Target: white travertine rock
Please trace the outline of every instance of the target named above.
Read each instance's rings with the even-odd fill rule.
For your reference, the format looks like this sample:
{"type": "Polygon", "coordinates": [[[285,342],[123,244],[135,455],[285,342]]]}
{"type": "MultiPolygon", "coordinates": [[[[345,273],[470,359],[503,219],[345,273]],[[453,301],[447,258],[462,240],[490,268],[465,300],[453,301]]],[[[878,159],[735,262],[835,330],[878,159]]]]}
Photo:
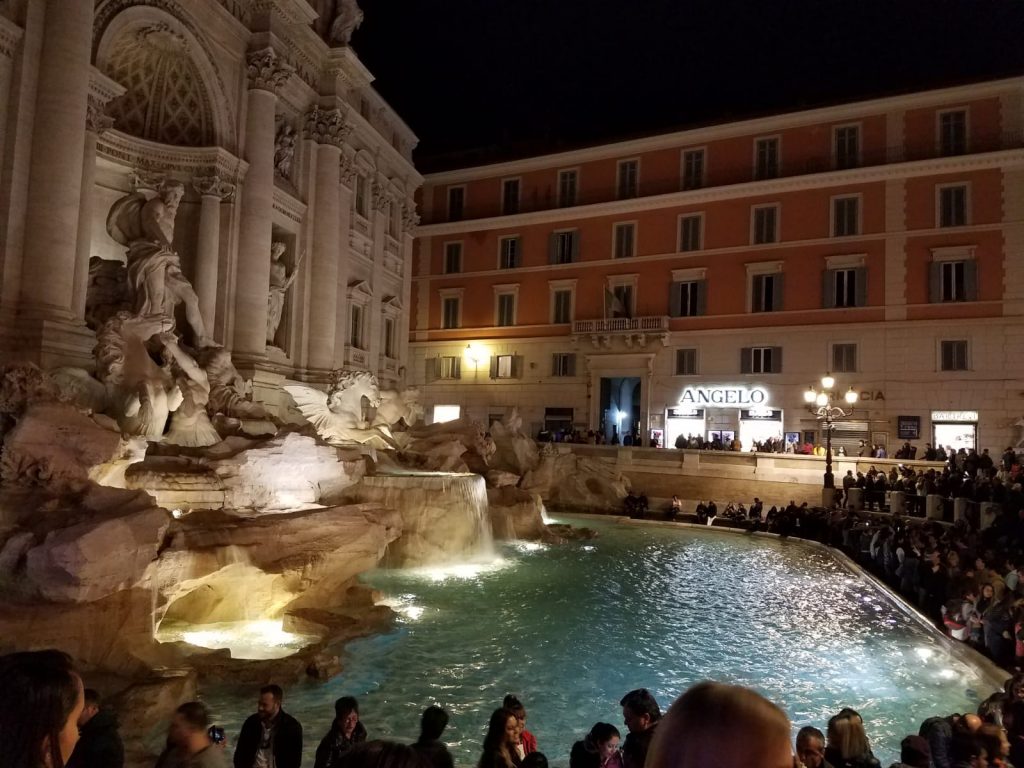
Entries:
{"type": "Polygon", "coordinates": [[[520,490],[510,485],[497,488],[490,488],[487,492],[489,517],[495,538],[506,540],[534,540],[548,537],[543,518],[544,504],[538,494],[520,490]]]}
{"type": "Polygon", "coordinates": [[[534,470],[526,473],[520,486],[523,490],[536,491],[547,502],[583,508],[618,510],[629,488],[629,480],[605,464],[570,453],[545,452],[541,457],[540,465],[534,470]]]}

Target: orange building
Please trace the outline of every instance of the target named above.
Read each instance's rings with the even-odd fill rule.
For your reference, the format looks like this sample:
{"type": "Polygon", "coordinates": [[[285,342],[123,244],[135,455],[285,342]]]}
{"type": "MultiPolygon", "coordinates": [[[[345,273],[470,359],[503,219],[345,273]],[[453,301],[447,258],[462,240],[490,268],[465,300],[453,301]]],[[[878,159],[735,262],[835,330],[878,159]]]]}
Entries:
{"type": "Polygon", "coordinates": [[[672,446],[680,435],[739,437],[746,449],[769,436],[817,440],[819,425],[804,403],[805,389],[827,372],[862,395],[856,411],[836,429],[838,442],[913,443],[1001,448],[1018,441],[1016,422],[1024,415],[1024,143],[1024,78],[1013,78],[724,124],[429,175],[422,188],[412,294],[410,349],[412,379],[423,386],[424,402],[439,420],[457,413],[487,422],[517,407],[530,431],[573,427],[672,446]]]}

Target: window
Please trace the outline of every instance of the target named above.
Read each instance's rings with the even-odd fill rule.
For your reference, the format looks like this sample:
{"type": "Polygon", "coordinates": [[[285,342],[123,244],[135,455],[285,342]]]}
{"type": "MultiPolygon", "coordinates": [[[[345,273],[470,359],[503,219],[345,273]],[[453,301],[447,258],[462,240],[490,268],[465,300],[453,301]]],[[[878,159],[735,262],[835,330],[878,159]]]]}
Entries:
{"type": "Polygon", "coordinates": [[[701,280],[691,280],[671,283],[672,293],[670,300],[670,317],[690,317],[703,315],[706,311],[705,306],[705,282],[701,280]]]}
{"type": "Polygon", "coordinates": [[[767,244],[777,242],[778,236],[777,220],[778,216],[778,206],[773,205],[753,207],[753,244],[767,244]]]}
{"type": "Polygon", "coordinates": [[[465,187],[462,186],[448,187],[448,221],[457,221],[462,219],[464,214],[465,192],[465,187]]]}
{"type": "Polygon", "coordinates": [[[349,342],[351,347],[358,349],[363,349],[363,309],[362,305],[352,303],[351,307],[350,338],[349,342]]]}
{"type": "Polygon", "coordinates": [[[632,198],[638,196],[638,184],[639,160],[626,160],[618,162],[617,169],[617,197],[620,199],[632,198]]]}
{"type": "Polygon", "coordinates": [[[499,260],[501,269],[514,269],[520,266],[520,237],[505,237],[500,239],[500,256],[499,260]]]}
{"type": "Polygon", "coordinates": [[[832,345],[832,357],[831,372],[838,373],[853,373],[857,372],[857,344],[853,343],[838,343],[832,345]]]}
{"type": "Polygon", "coordinates": [[[782,373],[782,347],[750,347],[741,349],[741,373],[782,373]]]}
{"type": "Polygon", "coordinates": [[[705,183],[705,149],[696,149],[683,151],[682,172],[682,186],[683,190],[688,190],[697,189],[703,187],[705,183]]]}
{"type": "Polygon", "coordinates": [[[460,297],[445,297],[442,301],[442,329],[454,329],[460,327],[460,297]]]}
{"type": "Polygon", "coordinates": [[[508,379],[521,377],[522,357],[517,355],[508,354],[492,356],[490,360],[490,378],[495,379],[508,379]]]}
{"type": "Polygon", "coordinates": [[[692,214],[680,216],[679,235],[679,252],[689,252],[701,250],[702,246],[703,214],[692,214]]]}
{"type": "Polygon", "coordinates": [[[694,348],[676,349],[675,362],[675,375],[697,375],[697,350],[694,348]]]}
{"type": "Polygon", "coordinates": [[[963,226],[967,224],[967,185],[951,185],[939,187],[938,193],[939,201],[939,219],[938,223],[940,227],[952,227],[963,226]]]}
{"type": "Polygon", "coordinates": [[[462,242],[451,242],[445,244],[444,274],[456,274],[462,271],[462,242]]]}
{"type": "Polygon", "coordinates": [[[947,156],[963,154],[967,152],[967,110],[952,110],[939,113],[939,151],[942,156],[947,156]]]}
{"type": "Polygon", "coordinates": [[[776,178],[779,174],[779,138],[769,138],[757,139],[755,143],[755,179],[767,179],[776,178]]]}
{"type": "Polygon", "coordinates": [[[756,274],[752,276],[751,311],[756,312],[767,312],[778,311],[782,309],[782,298],[783,276],[780,272],[770,274],[756,274]]]}
{"type": "Polygon", "coordinates": [[[552,233],[550,244],[550,263],[555,264],[566,264],[571,263],[577,260],[579,239],[577,230],[569,230],[567,231],[559,231],[552,233]]]}
{"type": "Polygon", "coordinates": [[[506,215],[517,214],[520,209],[520,179],[507,179],[502,182],[502,213],[506,215]]]}
{"type": "Polygon", "coordinates": [[[576,170],[564,170],[558,172],[558,203],[559,207],[565,207],[577,205],[577,195],[578,173],[576,170]]]}
{"type": "Polygon", "coordinates": [[[824,274],[823,297],[823,307],[828,308],[845,308],[866,306],[866,268],[862,267],[847,268],[826,269],[824,274]]]}
{"type": "Polygon", "coordinates": [[[394,201],[388,203],[388,235],[397,239],[399,234],[400,214],[399,205],[394,201]]]}
{"type": "Polygon", "coordinates": [[[572,290],[568,289],[560,289],[552,292],[552,322],[556,324],[567,324],[571,322],[572,316],[572,290]]]}
{"type": "Polygon", "coordinates": [[[617,284],[606,290],[606,316],[610,318],[620,317],[624,317],[628,318],[632,317],[633,302],[633,285],[629,284],[617,284]]]}
{"type": "Polygon", "coordinates": [[[945,340],[941,342],[941,371],[964,371],[968,370],[968,344],[967,340],[945,340]]]}
{"type": "Polygon", "coordinates": [[[390,358],[395,358],[395,319],[390,317],[385,317],[383,327],[383,348],[385,357],[390,358]]]}
{"type": "Polygon", "coordinates": [[[361,175],[356,175],[355,180],[355,186],[354,203],[357,214],[365,218],[368,214],[367,178],[361,175]]]}
{"type": "Polygon", "coordinates": [[[840,169],[854,168],[860,165],[860,155],[859,126],[854,125],[850,126],[839,126],[834,129],[834,152],[835,168],[840,169]]]}
{"type": "Polygon", "coordinates": [[[461,379],[461,356],[442,356],[440,359],[440,378],[445,379],[461,379]]]}
{"type": "Polygon", "coordinates": [[[977,300],[977,265],[973,259],[936,261],[931,264],[930,287],[930,297],[932,303],[959,302],[977,300]]]}
{"type": "Polygon", "coordinates": [[[552,368],[551,373],[552,377],[570,377],[575,376],[575,369],[576,355],[573,353],[552,353],[552,368]]]}
{"type": "Polygon", "coordinates": [[[496,325],[501,326],[510,326],[515,325],[515,294],[511,293],[503,293],[497,295],[496,312],[496,325]]]}
{"type": "Polygon", "coordinates": [[[620,223],[614,225],[614,250],[613,257],[617,259],[626,258],[632,258],[635,254],[635,240],[636,228],[634,223],[620,223]]]}
{"type": "Polygon", "coordinates": [[[832,224],[833,228],[832,235],[836,237],[853,236],[859,234],[859,197],[846,197],[832,198],[832,224]]]}

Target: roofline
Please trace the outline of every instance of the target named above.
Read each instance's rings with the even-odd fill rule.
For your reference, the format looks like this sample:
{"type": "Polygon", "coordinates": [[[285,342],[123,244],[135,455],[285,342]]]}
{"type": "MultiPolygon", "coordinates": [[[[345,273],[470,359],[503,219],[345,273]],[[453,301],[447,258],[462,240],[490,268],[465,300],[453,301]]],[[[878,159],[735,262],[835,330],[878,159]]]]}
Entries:
{"type": "Polygon", "coordinates": [[[599,144],[562,152],[541,154],[514,160],[424,174],[424,185],[446,184],[519,174],[525,172],[595,160],[626,156],[643,152],[672,148],[685,144],[698,144],[710,140],[770,131],[799,126],[806,123],[847,119],[864,116],[865,111],[888,111],[897,107],[902,109],[929,105],[935,102],[968,97],[972,99],[995,95],[1014,88],[1024,89],[1024,75],[870,99],[799,111],[778,113],[763,117],[709,124],[667,133],[660,133],[638,138],[599,144]]]}

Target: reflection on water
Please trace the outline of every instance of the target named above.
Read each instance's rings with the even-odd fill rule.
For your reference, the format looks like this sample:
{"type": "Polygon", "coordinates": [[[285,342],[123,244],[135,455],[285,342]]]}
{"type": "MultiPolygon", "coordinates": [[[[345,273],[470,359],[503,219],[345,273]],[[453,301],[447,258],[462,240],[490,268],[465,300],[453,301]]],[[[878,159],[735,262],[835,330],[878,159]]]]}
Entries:
{"type": "MultiPolygon", "coordinates": [[[[540,748],[555,765],[565,766],[571,744],[599,720],[622,723],[618,699],[631,688],[648,687],[664,706],[693,682],[708,678],[753,686],[784,707],[797,727],[808,723],[823,728],[828,717],[846,704],[862,711],[876,754],[885,766],[898,758],[900,740],[929,716],[974,708],[996,683],[950,657],[936,639],[869,585],[849,573],[827,553],[800,544],[711,532],[587,522],[601,530],[599,539],[550,547],[505,546],[500,567],[435,578],[430,569],[373,572],[366,581],[384,592],[398,614],[396,632],[352,643],[347,650],[344,675],[326,684],[299,684],[286,689],[285,708],[300,719],[306,732],[306,766],[331,720],[333,699],[348,694],[359,696],[362,718],[372,737],[415,740],[421,710],[431,702],[447,707],[452,717],[446,737],[460,766],[475,765],[489,713],[509,691],[522,696],[540,748]]],[[[255,691],[205,691],[219,719],[235,739],[243,718],[254,709],[255,691]]]]}

